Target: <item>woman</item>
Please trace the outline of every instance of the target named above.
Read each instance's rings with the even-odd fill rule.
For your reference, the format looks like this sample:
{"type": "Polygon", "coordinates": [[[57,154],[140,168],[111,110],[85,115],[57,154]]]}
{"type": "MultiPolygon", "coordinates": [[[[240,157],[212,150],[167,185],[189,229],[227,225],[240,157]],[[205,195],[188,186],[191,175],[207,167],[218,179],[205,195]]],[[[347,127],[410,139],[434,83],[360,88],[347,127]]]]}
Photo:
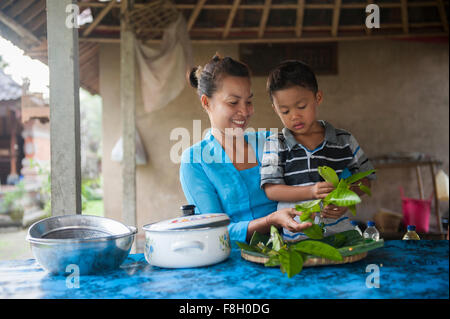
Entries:
{"type": "Polygon", "coordinates": [[[203,108],[208,114],[211,124],[211,129],[203,140],[183,152],[180,170],[180,180],[185,195],[189,203],[196,206],[196,213],[226,213],[230,218],[229,232],[231,241],[248,242],[254,232],[267,233],[272,225],[286,228],[293,232],[298,232],[311,226],[311,223],[297,223],[293,218],[301,213],[290,207],[276,211],[277,203],[268,199],[260,186],[259,168],[265,139],[271,132],[244,132],[254,111],[251,88],[250,73],[247,66],[228,57],[221,58],[217,55],[203,67],[194,68],[190,74],[190,83],[197,91],[203,108]]]}

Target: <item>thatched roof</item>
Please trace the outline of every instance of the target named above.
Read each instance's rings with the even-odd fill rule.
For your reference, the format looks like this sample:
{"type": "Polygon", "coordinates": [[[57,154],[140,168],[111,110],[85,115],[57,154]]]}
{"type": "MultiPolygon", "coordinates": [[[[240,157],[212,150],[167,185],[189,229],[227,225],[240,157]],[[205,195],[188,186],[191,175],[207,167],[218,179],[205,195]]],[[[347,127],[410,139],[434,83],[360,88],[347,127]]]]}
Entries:
{"type": "MultiPolygon", "coordinates": [[[[175,0],[170,2],[166,0],[185,17],[192,42],[211,43],[223,42],[229,43],[318,42],[361,40],[383,38],[448,37],[448,0],[265,0],[175,0]],[[381,28],[377,29],[367,29],[365,25],[366,7],[369,3],[376,3],[380,9],[381,28]]],[[[81,14],[92,14],[93,21],[80,27],[79,31],[80,49],[80,84],[93,93],[98,91],[98,43],[120,43],[120,2],[82,0],[78,2],[81,14]]],[[[0,34],[9,39],[22,48],[31,56],[46,62],[46,21],[45,0],[0,0],[0,34]]],[[[136,0],[134,6],[137,10],[144,10],[150,4],[165,1],[159,0],[136,0]]],[[[148,41],[158,41],[158,25],[152,29],[154,37],[148,41]]]]}

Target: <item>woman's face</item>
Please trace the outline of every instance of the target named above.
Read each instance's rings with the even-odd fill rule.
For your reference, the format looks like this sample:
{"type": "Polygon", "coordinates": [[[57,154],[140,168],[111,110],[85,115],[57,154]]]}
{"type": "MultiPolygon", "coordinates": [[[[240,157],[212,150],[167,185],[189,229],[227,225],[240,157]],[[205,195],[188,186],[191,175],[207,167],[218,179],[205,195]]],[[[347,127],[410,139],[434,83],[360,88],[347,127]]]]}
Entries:
{"type": "Polygon", "coordinates": [[[206,95],[202,95],[201,100],[203,106],[208,113],[211,123],[211,128],[218,130],[223,134],[230,135],[238,135],[244,131],[247,127],[250,119],[254,112],[252,101],[251,83],[249,77],[225,76],[222,80],[216,92],[209,99],[206,95]]]}

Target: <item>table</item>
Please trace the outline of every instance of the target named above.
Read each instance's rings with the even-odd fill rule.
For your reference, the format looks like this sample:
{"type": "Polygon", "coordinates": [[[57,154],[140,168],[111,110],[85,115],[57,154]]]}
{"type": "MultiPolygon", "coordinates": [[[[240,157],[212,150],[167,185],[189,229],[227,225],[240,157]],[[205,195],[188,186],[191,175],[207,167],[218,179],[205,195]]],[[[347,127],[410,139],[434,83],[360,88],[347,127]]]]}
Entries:
{"type": "Polygon", "coordinates": [[[34,259],[4,261],[0,262],[0,298],[84,298],[88,299],[121,298],[195,299],[199,298],[236,299],[314,299],[327,298],[362,299],[385,298],[444,298],[449,299],[449,242],[445,240],[441,241],[393,241],[385,241],[385,246],[369,252],[368,256],[363,260],[350,264],[304,268],[301,273],[290,279],[277,268],[269,268],[241,259],[239,249],[233,248],[229,259],[213,266],[189,269],[164,269],[151,266],[146,262],[143,254],[131,254],[118,270],[95,276],[80,276],[79,281],[79,288],[69,288],[74,283],[69,276],[51,276],[41,269],[34,259]],[[376,274],[377,267],[379,272],[379,288],[375,287],[377,279],[371,280],[376,274]]]}

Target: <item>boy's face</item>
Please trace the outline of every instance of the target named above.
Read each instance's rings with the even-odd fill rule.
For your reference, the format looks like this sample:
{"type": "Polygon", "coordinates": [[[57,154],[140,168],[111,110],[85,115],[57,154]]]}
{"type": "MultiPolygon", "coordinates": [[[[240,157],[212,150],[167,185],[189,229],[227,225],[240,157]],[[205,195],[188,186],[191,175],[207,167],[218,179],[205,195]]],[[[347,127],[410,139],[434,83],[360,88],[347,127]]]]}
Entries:
{"type": "Polygon", "coordinates": [[[322,92],[318,91],[316,95],[310,90],[296,85],[288,88],[276,91],[272,95],[273,102],[272,106],[280,118],[286,128],[287,127],[295,135],[311,133],[313,127],[317,121],[317,107],[322,103],[322,92]]]}

